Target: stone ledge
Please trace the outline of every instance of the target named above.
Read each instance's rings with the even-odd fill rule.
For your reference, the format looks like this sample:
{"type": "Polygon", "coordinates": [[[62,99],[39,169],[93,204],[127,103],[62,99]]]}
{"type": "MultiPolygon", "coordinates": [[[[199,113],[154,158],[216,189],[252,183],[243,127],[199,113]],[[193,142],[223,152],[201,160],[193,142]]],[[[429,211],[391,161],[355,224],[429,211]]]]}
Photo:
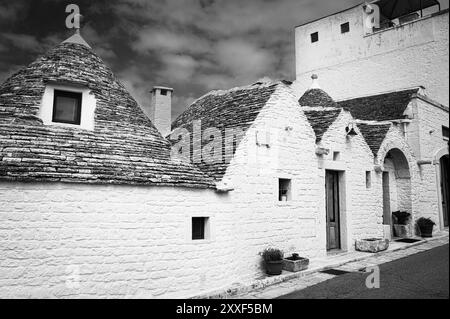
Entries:
{"type": "Polygon", "coordinates": [[[339,267],[351,262],[355,262],[367,259],[373,257],[385,255],[393,252],[405,250],[409,248],[418,246],[430,242],[436,241],[445,238],[449,238],[449,233],[444,233],[444,234],[436,236],[432,238],[423,239],[418,242],[409,244],[389,250],[376,253],[367,253],[367,255],[355,258],[351,258],[323,266],[314,267],[298,273],[293,273],[283,272],[281,276],[269,277],[258,280],[248,284],[239,284],[226,288],[188,297],[190,299],[231,299],[235,296],[248,293],[252,291],[268,287],[294,279],[301,278],[314,273],[333,268],[339,267]]]}

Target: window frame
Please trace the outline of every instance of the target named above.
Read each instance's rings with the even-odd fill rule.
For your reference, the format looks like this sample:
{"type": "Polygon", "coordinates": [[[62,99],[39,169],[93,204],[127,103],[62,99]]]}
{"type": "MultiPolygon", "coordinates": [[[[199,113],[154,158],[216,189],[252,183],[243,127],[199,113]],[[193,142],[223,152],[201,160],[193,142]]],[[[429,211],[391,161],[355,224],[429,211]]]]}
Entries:
{"type": "Polygon", "coordinates": [[[449,127],[442,125],[442,135],[443,139],[448,141],[449,139],[449,127]],[[446,135],[447,133],[447,137],[446,135]]]}
{"type": "Polygon", "coordinates": [[[292,201],[292,179],[286,178],[278,178],[278,201],[279,203],[288,202],[292,201]],[[281,197],[286,196],[286,201],[283,201],[281,197]],[[282,194],[282,191],[286,191],[286,194],[282,194]],[[284,186],[288,186],[287,187],[285,190],[284,186]]]}
{"type": "Polygon", "coordinates": [[[371,189],[372,187],[372,172],[370,171],[366,171],[365,177],[366,179],[366,189],[371,189]]]}
{"type": "Polygon", "coordinates": [[[210,221],[210,217],[202,216],[192,216],[191,219],[191,231],[190,238],[191,236],[191,241],[196,242],[202,241],[206,241],[210,240],[210,228],[209,230],[210,224],[209,226],[210,221]],[[202,220],[202,229],[201,234],[203,235],[202,238],[194,238],[194,220],[202,220]]]}
{"type": "Polygon", "coordinates": [[[82,100],[83,93],[79,92],[75,92],[62,90],[58,89],[54,89],[53,99],[52,122],[55,123],[59,123],[75,125],[81,125],[82,100]],[[56,119],[57,99],[59,97],[64,97],[73,98],[77,100],[77,106],[76,111],[77,113],[75,121],[70,121],[58,120],[56,119]]]}
{"type": "Polygon", "coordinates": [[[346,23],[342,23],[340,26],[341,34],[345,34],[350,32],[350,23],[348,22],[344,22],[346,23]],[[344,31],[344,26],[347,29],[345,30],[344,31]]]}

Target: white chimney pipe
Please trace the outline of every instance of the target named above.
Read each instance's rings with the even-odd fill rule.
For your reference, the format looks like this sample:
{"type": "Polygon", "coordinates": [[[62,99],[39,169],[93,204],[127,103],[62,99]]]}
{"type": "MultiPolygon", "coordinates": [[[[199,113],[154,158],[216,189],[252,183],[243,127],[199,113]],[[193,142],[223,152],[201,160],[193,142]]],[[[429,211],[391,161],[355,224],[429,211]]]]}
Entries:
{"type": "Polygon", "coordinates": [[[171,132],[171,104],[173,92],[172,88],[158,86],[154,86],[151,92],[152,98],[150,108],[150,118],[152,122],[159,131],[163,137],[168,136],[171,132]]]}
{"type": "Polygon", "coordinates": [[[312,83],[310,89],[321,89],[320,84],[319,86],[318,76],[317,74],[313,74],[311,77],[312,79],[312,83]]]}

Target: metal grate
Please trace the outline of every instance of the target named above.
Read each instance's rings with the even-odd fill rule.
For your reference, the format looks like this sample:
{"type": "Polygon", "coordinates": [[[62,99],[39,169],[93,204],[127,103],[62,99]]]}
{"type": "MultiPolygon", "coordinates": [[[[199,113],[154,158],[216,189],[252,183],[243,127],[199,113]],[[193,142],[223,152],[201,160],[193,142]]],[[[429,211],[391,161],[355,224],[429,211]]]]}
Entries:
{"type": "Polygon", "coordinates": [[[396,240],[396,242],[405,243],[415,243],[421,241],[421,240],[416,239],[412,239],[404,238],[406,239],[402,239],[396,240]]]}
{"type": "Polygon", "coordinates": [[[350,273],[351,272],[347,271],[336,269],[330,269],[326,270],[320,272],[322,273],[329,274],[331,275],[338,276],[350,273]]]}

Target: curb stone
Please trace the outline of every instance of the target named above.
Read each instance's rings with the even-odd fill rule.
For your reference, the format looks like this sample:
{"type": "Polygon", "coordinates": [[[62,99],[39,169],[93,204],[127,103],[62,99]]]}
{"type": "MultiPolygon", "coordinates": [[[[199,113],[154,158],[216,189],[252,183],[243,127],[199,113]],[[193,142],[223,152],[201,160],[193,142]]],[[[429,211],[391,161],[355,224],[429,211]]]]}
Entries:
{"type": "Polygon", "coordinates": [[[290,273],[272,277],[268,277],[263,279],[257,280],[250,284],[240,284],[223,289],[189,297],[189,299],[228,299],[238,295],[248,294],[253,291],[265,288],[289,281],[294,279],[298,279],[307,276],[311,274],[330,269],[339,267],[349,263],[361,261],[373,257],[381,256],[419,246],[431,242],[437,241],[441,239],[449,238],[449,233],[431,238],[422,239],[418,242],[404,245],[404,246],[393,249],[389,251],[385,251],[376,253],[368,253],[367,255],[351,259],[329,264],[329,265],[312,268],[306,270],[298,273],[290,273]]]}

